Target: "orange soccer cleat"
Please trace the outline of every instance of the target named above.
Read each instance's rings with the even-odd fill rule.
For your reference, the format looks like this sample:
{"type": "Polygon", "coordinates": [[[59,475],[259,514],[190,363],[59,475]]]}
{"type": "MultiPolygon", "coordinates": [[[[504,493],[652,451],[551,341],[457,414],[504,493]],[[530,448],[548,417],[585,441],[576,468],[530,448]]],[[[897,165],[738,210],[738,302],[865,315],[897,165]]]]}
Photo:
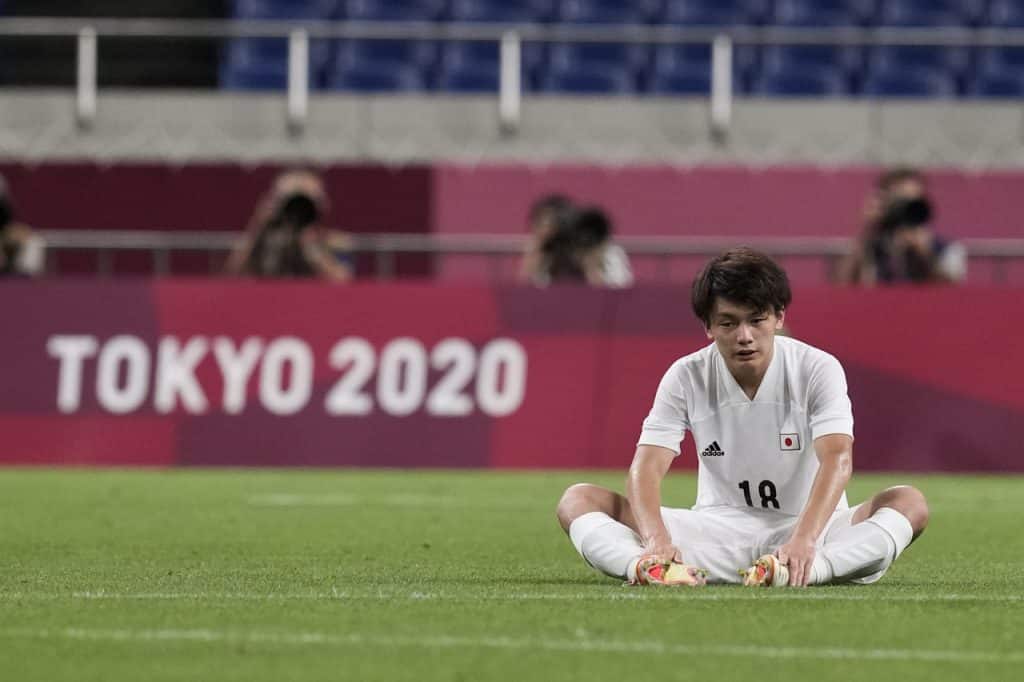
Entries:
{"type": "Polygon", "coordinates": [[[634,578],[628,584],[635,585],[692,586],[701,586],[706,584],[706,571],[690,565],[673,561],[666,562],[653,555],[647,555],[640,558],[637,564],[634,578]]]}
{"type": "Polygon", "coordinates": [[[788,585],[789,579],[789,569],[774,554],[766,554],[757,559],[751,567],[745,570],[740,570],[739,574],[743,577],[743,585],[757,587],[783,587],[788,585]]]}

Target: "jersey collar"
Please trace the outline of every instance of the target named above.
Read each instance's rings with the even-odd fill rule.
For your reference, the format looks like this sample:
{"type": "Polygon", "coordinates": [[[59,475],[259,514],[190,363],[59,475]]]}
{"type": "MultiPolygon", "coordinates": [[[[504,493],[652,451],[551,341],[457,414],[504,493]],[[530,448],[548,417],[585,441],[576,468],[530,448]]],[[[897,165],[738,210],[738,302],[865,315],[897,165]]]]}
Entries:
{"type": "Polygon", "coordinates": [[[723,357],[718,350],[716,345],[714,351],[724,389],[731,402],[749,403],[771,401],[775,400],[773,387],[780,362],[780,349],[775,338],[773,342],[772,358],[753,399],[749,398],[730,371],[723,357]]]}

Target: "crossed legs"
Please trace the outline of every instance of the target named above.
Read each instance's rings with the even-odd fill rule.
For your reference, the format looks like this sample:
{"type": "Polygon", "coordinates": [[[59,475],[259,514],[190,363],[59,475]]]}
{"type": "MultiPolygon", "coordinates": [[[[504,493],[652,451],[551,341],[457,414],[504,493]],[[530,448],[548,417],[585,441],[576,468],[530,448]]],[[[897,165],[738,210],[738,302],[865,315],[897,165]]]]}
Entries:
{"type": "MultiPolygon", "coordinates": [[[[897,486],[881,491],[858,507],[847,525],[830,529],[816,558],[812,582],[819,584],[834,582],[872,582],[879,579],[905,548],[925,530],[929,515],[927,503],[921,491],[910,486],[897,486]]],[[[559,501],[556,512],[560,525],[569,535],[576,549],[590,565],[611,576],[622,578],[629,576],[635,561],[644,551],[629,502],[623,495],[597,485],[581,483],[569,487],[559,501]]]]}

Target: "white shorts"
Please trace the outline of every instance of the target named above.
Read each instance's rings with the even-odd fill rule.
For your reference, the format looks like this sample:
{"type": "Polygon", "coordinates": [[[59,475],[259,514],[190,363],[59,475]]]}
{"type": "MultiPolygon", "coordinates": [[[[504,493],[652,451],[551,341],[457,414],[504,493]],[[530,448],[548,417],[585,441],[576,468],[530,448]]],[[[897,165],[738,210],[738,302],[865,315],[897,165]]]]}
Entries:
{"type": "MultiPolygon", "coordinates": [[[[708,570],[708,583],[739,583],[742,579],[739,572],[750,567],[758,557],[775,551],[789,539],[798,518],[759,510],[722,506],[697,510],[662,507],[662,517],[675,545],[681,550],[685,562],[708,570]]],[[[826,542],[831,530],[849,526],[857,507],[834,512],[817,542],[819,547],[826,542]]],[[[877,581],[883,572],[855,581],[865,583],[877,581]]]]}

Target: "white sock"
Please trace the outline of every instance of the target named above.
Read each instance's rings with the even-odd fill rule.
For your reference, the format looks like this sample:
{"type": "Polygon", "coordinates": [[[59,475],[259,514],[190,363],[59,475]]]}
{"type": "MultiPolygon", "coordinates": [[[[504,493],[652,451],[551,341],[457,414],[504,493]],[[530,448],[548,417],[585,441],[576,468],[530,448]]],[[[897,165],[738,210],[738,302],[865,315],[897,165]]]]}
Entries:
{"type": "Polygon", "coordinates": [[[635,569],[636,562],[643,553],[643,548],[639,536],[627,526],[618,522],[603,512],[591,512],[582,515],[573,521],[569,529],[569,536],[574,546],[588,564],[607,575],[622,579],[629,579],[635,569]]]}
{"type": "Polygon", "coordinates": [[[832,530],[826,538],[825,543],[817,553],[811,571],[811,584],[820,584],[832,582],[844,582],[872,575],[888,568],[911,542],[913,535],[913,530],[909,520],[895,509],[882,507],[862,523],[832,530]]]}

